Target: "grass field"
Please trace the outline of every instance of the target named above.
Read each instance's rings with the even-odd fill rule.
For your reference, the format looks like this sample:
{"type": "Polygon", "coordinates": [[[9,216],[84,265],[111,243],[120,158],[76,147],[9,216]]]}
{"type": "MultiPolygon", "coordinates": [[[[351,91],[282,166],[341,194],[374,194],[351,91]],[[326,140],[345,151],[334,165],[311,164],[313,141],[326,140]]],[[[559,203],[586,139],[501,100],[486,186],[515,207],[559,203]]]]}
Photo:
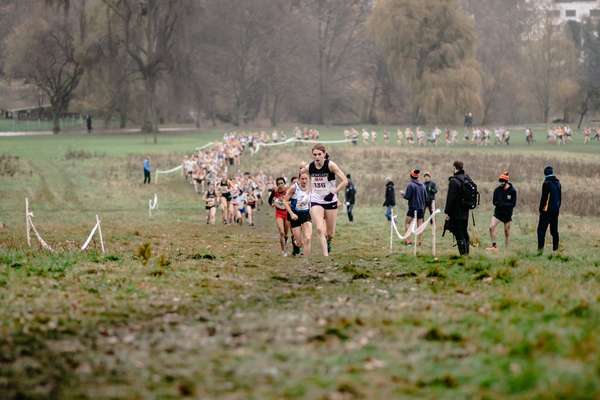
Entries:
{"type": "MultiPolygon", "coordinates": [[[[137,398],[318,399],[462,398],[591,399],[600,398],[600,216],[596,209],[600,179],[599,143],[583,146],[582,141],[563,147],[545,145],[540,131],[537,145],[528,149],[521,135],[513,134],[513,146],[482,148],[465,146],[417,149],[392,146],[334,146],[331,155],[354,178],[360,192],[355,224],[349,224],[341,213],[332,258],[290,259],[278,255],[272,210],[260,210],[256,227],[205,226],[203,204],[179,176],[161,177],[158,185],[141,185],[141,159],[147,153],[159,169],[176,166],[184,152],[220,137],[222,133],[212,131],[186,134],[162,134],[156,146],[144,134],[0,138],[0,198],[0,399],[49,398],[133,399],[137,398]],[[453,159],[462,159],[482,189],[484,203],[476,214],[473,255],[466,259],[457,257],[450,238],[438,232],[439,260],[429,256],[430,233],[417,260],[398,242],[389,254],[389,227],[382,216],[383,176],[392,175],[400,189],[409,169],[416,165],[432,171],[444,191],[453,159]],[[559,254],[535,255],[535,206],[545,163],[553,163],[566,191],[559,254]],[[489,197],[500,168],[510,168],[521,199],[514,223],[512,248],[497,255],[486,255],[489,197]],[[24,197],[29,197],[37,229],[58,252],[53,254],[25,246],[24,197]],[[100,254],[97,241],[87,253],[77,251],[94,224],[99,213],[108,254],[100,254]],[[152,219],[148,218],[147,203],[158,192],[159,208],[152,219]],[[150,246],[152,254],[145,266],[138,254],[141,246],[150,246]]],[[[298,162],[309,155],[306,146],[263,150],[244,159],[243,169],[290,175],[298,162]]],[[[340,138],[342,128],[323,128],[323,139],[340,138]]]]}

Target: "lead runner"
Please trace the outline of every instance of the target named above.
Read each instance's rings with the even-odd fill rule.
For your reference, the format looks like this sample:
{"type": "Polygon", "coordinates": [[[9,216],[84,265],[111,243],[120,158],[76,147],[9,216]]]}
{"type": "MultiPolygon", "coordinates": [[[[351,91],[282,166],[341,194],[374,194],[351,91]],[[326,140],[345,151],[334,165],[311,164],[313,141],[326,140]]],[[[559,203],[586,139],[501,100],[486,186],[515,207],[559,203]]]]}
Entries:
{"type": "Polygon", "coordinates": [[[347,179],[345,174],[334,162],[330,160],[325,147],[321,144],[315,144],[312,149],[313,161],[309,163],[306,167],[309,173],[311,181],[311,205],[310,212],[311,218],[316,227],[322,250],[324,256],[328,257],[331,250],[331,244],[335,233],[338,203],[337,193],[345,188],[347,184],[347,179]],[[336,183],[339,178],[339,184],[336,183]]]}

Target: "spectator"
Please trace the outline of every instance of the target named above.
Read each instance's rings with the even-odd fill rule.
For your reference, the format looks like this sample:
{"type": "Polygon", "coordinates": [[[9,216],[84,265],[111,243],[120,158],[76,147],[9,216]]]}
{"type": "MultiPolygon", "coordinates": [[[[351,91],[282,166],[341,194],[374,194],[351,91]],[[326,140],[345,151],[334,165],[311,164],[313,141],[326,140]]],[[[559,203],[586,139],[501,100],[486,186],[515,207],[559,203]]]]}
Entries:
{"type": "Polygon", "coordinates": [[[547,166],[544,170],[544,174],[545,178],[542,187],[542,193],[540,201],[539,210],[540,215],[537,229],[538,243],[538,253],[541,254],[544,248],[547,228],[550,226],[550,231],[553,241],[553,251],[557,251],[559,247],[558,219],[561,205],[561,184],[554,174],[552,166],[547,166]]]}
{"type": "Polygon", "coordinates": [[[455,237],[460,255],[468,255],[469,251],[468,218],[470,209],[463,204],[463,187],[467,178],[464,171],[463,161],[456,161],[453,163],[454,169],[454,174],[449,179],[449,185],[445,207],[446,220],[445,229],[449,230],[455,237]]]}
{"type": "Polygon", "coordinates": [[[150,157],[148,156],[144,159],[143,163],[144,175],[144,184],[150,184],[151,182],[151,172],[152,170],[150,162],[150,157]]]}
{"type": "MultiPolygon", "coordinates": [[[[435,201],[435,197],[438,191],[437,184],[431,180],[431,176],[430,172],[424,172],[424,182],[426,193],[426,209],[430,211],[430,215],[433,214],[434,209],[433,208],[433,202],[435,201]]],[[[430,222],[433,223],[433,221],[430,222]]]]}
{"type": "Polygon", "coordinates": [[[516,205],[517,199],[517,193],[513,185],[509,181],[509,173],[506,171],[499,176],[500,185],[495,190],[493,194],[493,204],[495,207],[494,213],[492,217],[489,229],[492,245],[486,250],[498,252],[495,229],[500,223],[504,223],[505,247],[508,247],[510,234],[510,228],[512,219],[513,211],[516,205]]]}
{"type": "Polygon", "coordinates": [[[351,178],[351,174],[347,174],[348,182],[345,191],[345,201],[347,214],[349,222],[353,222],[354,219],[353,214],[353,209],[355,202],[356,193],[356,189],[351,178]]]}
{"type": "Polygon", "coordinates": [[[385,180],[386,183],[385,198],[383,205],[386,209],[385,215],[388,221],[392,221],[391,220],[393,213],[393,209],[396,205],[395,198],[395,189],[394,184],[390,177],[386,177],[385,180]]]}
{"type": "MultiPolygon", "coordinates": [[[[416,214],[417,222],[417,227],[423,225],[424,215],[424,211],[426,204],[426,192],[424,184],[419,181],[420,170],[415,169],[410,172],[411,181],[408,184],[405,191],[401,191],[402,197],[408,201],[408,211],[405,220],[405,231],[407,231],[416,214]]],[[[412,240],[408,239],[404,243],[408,245],[412,244],[412,240]]]]}
{"type": "Polygon", "coordinates": [[[88,134],[91,134],[92,132],[92,118],[90,114],[87,114],[85,118],[88,134]]]}

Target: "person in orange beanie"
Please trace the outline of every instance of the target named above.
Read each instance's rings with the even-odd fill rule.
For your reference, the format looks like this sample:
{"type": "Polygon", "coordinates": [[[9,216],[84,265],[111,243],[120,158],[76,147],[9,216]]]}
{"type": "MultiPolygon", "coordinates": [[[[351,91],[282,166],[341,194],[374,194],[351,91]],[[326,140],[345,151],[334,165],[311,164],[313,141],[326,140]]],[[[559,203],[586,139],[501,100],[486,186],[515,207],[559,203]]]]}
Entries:
{"type": "Polygon", "coordinates": [[[504,171],[499,177],[500,184],[495,190],[493,194],[493,204],[495,207],[494,213],[492,217],[489,229],[492,245],[486,249],[489,251],[498,251],[496,239],[496,228],[500,223],[504,223],[505,247],[509,246],[510,230],[513,212],[517,202],[517,192],[516,190],[510,181],[510,177],[508,171],[504,171]]]}

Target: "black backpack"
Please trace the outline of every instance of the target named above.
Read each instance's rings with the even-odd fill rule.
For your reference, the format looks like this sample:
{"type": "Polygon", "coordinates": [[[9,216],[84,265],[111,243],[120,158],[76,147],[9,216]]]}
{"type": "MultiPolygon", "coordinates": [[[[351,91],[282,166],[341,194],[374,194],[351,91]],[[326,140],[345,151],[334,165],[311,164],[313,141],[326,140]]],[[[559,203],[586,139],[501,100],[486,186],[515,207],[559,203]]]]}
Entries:
{"type": "Polygon", "coordinates": [[[466,174],[464,180],[456,178],[461,184],[460,193],[461,191],[460,199],[462,207],[466,209],[472,210],[476,208],[480,203],[480,194],[474,181],[466,174]]]}

